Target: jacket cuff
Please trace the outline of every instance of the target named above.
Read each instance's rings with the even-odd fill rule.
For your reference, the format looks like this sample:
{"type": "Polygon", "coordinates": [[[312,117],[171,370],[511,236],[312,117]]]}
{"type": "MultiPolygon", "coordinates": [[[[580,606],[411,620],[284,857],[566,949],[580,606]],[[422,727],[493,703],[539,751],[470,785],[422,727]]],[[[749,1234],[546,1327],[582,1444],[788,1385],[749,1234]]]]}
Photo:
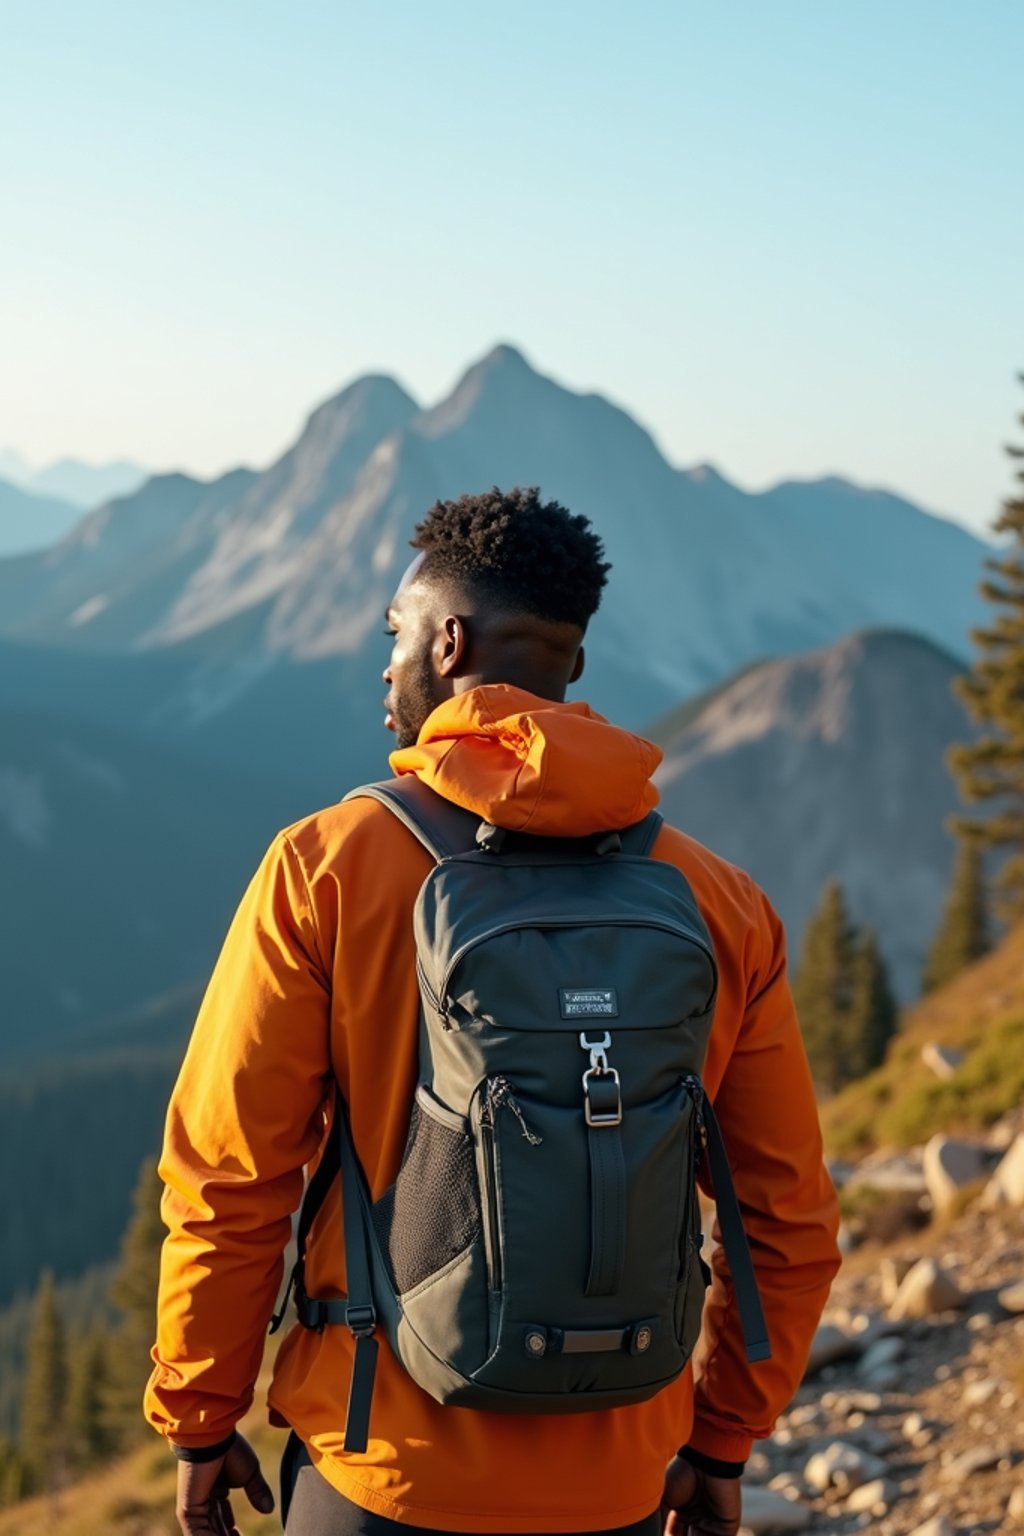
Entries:
{"type": "Polygon", "coordinates": [[[704,1455],[688,1446],[679,1447],[677,1456],[698,1471],[720,1478],[735,1479],[742,1477],[745,1467],[745,1461],[725,1461],[704,1455]]]}
{"type": "Polygon", "coordinates": [[[212,1445],[198,1446],[184,1446],[173,1442],[169,1442],[173,1454],[177,1460],[188,1463],[198,1464],[207,1463],[218,1459],[227,1453],[235,1441],[236,1433],[233,1429],[228,1437],[212,1445]]]}
{"type": "Polygon", "coordinates": [[[695,1420],[687,1444],[687,1450],[719,1462],[745,1464],[752,1451],[754,1439],[753,1435],[741,1429],[714,1424],[702,1419],[698,1416],[695,1420]]]}

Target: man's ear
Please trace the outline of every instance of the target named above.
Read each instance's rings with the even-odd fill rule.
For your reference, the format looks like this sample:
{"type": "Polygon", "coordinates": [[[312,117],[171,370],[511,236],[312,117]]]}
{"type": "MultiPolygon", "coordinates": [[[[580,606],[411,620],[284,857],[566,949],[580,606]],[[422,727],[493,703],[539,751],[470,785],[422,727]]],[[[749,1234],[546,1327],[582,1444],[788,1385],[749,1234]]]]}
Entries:
{"type": "Polygon", "coordinates": [[[465,658],[468,645],[468,639],[463,621],[455,615],[448,615],[444,620],[435,642],[434,654],[438,673],[441,677],[449,677],[458,672],[465,658]]]}
{"type": "Polygon", "coordinates": [[[584,672],[585,662],[585,651],[583,646],[581,645],[576,658],[571,675],[569,680],[570,684],[577,682],[584,672]]]}

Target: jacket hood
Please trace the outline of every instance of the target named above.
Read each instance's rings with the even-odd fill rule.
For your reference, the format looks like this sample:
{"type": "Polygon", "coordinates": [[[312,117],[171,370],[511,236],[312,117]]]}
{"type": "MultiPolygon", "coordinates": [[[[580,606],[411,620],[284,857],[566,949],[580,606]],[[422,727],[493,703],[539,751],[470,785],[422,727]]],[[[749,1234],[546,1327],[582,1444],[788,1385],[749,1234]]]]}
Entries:
{"type": "Polygon", "coordinates": [[[526,831],[542,835],[579,836],[628,826],[644,817],[660,798],[650,779],[663,754],[653,743],[615,726],[581,702],[559,703],[507,685],[486,685],[456,696],[435,709],[424,723],[416,745],[393,752],[388,760],[395,774],[414,773],[438,793],[493,824],[514,831],[526,831]]]}

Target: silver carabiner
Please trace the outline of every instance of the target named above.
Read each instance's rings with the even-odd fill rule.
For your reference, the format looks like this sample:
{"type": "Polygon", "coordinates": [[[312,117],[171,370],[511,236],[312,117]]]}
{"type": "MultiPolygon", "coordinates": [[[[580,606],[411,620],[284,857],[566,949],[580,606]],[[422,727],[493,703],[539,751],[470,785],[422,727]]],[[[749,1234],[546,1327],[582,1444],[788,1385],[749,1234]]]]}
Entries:
{"type": "Polygon", "coordinates": [[[579,1041],[581,1048],[590,1052],[590,1071],[600,1074],[607,1073],[610,1069],[606,1053],[612,1044],[611,1035],[608,1031],[604,1032],[602,1038],[598,1041],[590,1041],[586,1031],[581,1031],[579,1037],[579,1041]]]}

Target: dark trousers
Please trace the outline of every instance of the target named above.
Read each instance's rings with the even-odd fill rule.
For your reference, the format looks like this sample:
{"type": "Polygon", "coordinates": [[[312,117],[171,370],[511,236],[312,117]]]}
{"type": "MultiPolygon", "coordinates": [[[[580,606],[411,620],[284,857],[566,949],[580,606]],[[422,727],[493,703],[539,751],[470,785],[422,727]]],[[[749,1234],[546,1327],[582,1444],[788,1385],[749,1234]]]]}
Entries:
{"type": "MultiPolygon", "coordinates": [[[[304,1443],[292,1432],[286,1446],[281,1467],[281,1517],[287,1536],[439,1536],[436,1531],[393,1521],[363,1509],[340,1494],[313,1466],[304,1443]]],[[[609,1532],[605,1536],[660,1536],[661,1528],[660,1513],[656,1511],[638,1523],[609,1532]]]]}

